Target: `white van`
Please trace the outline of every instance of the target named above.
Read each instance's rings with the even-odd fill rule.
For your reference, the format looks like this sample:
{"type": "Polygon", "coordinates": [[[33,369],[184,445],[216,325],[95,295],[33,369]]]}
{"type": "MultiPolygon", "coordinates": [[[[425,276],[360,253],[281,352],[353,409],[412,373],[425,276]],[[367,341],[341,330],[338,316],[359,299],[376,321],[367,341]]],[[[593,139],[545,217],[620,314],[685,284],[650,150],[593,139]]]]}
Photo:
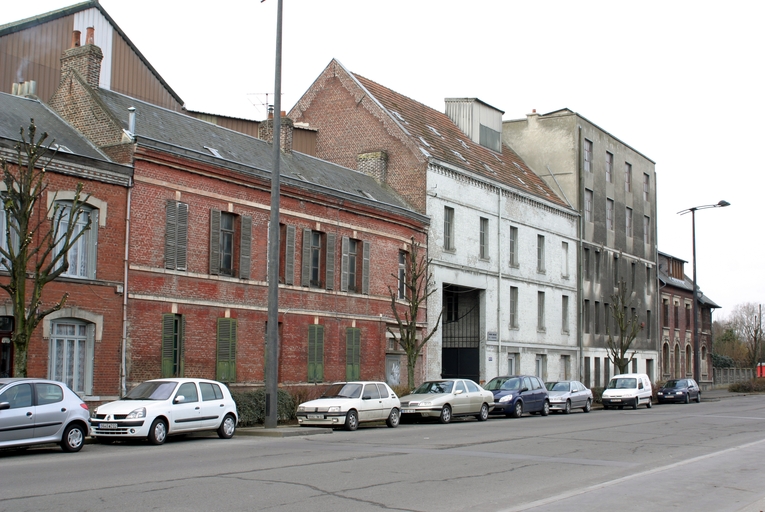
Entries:
{"type": "Polygon", "coordinates": [[[652,408],[652,386],[650,380],[646,374],[634,373],[615,375],[609,382],[602,394],[601,400],[604,409],[608,409],[612,407],[617,407],[621,409],[625,406],[630,406],[636,410],[638,405],[643,404],[648,408],[652,408]]]}

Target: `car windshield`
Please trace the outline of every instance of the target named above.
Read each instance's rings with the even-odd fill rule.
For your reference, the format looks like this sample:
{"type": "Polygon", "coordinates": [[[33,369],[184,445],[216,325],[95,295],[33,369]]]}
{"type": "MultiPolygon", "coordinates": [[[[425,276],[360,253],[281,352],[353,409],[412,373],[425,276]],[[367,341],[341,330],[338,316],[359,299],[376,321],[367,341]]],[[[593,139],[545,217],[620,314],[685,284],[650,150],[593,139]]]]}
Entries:
{"type": "Polygon", "coordinates": [[[570,383],[566,382],[549,382],[545,384],[549,392],[550,391],[570,391],[570,383]]]}
{"type": "Polygon", "coordinates": [[[122,400],[166,400],[171,396],[178,383],[170,381],[148,381],[140,384],[131,390],[122,400]]]}
{"type": "Polygon", "coordinates": [[[359,398],[361,395],[362,385],[357,383],[337,383],[328,387],[321,396],[321,398],[359,398]]]}
{"type": "Polygon", "coordinates": [[[496,377],[490,381],[484,388],[489,391],[502,390],[517,390],[521,388],[521,378],[496,377]]]}
{"type": "Polygon", "coordinates": [[[420,385],[412,394],[432,394],[449,393],[452,391],[454,383],[453,381],[428,381],[420,385]]]}
{"type": "Polygon", "coordinates": [[[682,387],[682,381],[678,380],[670,380],[665,383],[663,387],[668,388],[673,388],[682,387]]]}
{"type": "Polygon", "coordinates": [[[637,382],[635,378],[614,378],[608,383],[607,389],[633,389],[637,387],[637,382]]]}

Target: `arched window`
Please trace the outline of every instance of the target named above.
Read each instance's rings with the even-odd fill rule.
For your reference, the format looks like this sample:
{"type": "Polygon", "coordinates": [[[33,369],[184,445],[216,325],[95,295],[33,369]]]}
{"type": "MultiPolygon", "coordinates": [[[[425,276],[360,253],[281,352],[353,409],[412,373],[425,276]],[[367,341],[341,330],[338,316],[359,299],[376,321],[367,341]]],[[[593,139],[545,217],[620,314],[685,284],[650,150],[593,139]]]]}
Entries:
{"type": "Polygon", "coordinates": [[[680,348],[678,344],[675,344],[674,353],[674,367],[673,378],[680,378],[681,376],[680,352],[680,348]]]}
{"type": "Polygon", "coordinates": [[[686,375],[693,375],[693,363],[692,350],[690,345],[686,345],[685,353],[686,369],[686,375]]]}
{"type": "Polygon", "coordinates": [[[662,359],[662,373],[665,375],[669,375],[670,371],[670,351],[668,342],[663,344],[662,359]]]}
{"type": "MultiPolygon", "coordinates": [[[[74,221],[75,225],[72,234],[72,238],[82,233],[69,250],[67,255],[68,269],[62,273],[63,276],[95,279],[96,271],[96,256],[98,221],[98,210],[84,204],[82,210],[74,221]],[[91,222],[89,229],[83,233],[89,218],[91,222]]],[[[56,250],[58,254],[64,247],[62,238],[66,232],[72,205],[71,201],[57,201],[58,212],[54,217],[53,229],[58,231],[56,237],[58,241],[56,250]]]]}
{"type": "Polygon", "coordinates": [[[701,346],[701,372],[703,376],[707,376],[708,371],[707,356],[707,351],[705,346],[701,346]]]}
{"type": "Polygon", "coordinates": [[[64,382],[74,391],[83,395],[92,395],[93,365],[93,360],[95,325],[70,318],[59,318],[51,321],[49,361],[48,375],[50,379],[64,382]]]}

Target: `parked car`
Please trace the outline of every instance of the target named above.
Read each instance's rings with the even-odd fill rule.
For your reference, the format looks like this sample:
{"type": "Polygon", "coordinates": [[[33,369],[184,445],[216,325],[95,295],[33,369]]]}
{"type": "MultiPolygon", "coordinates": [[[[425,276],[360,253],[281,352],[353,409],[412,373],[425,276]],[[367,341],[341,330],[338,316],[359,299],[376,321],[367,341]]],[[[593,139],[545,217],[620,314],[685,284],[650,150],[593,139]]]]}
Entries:
{"type": "Polygon", "coordinates": [[[39,444],[58,443],[65,452],[76,452],[81,449],[88,433],[89,408],[65,383],[43,379],[1,378],[0,383],[0,447],[19,447],[39,444]]]}
{"type": "Polygon", "coordinates": [[[206,430],[217,431],[219,437],[225,439],[231,438],[234,434],[238,420],[236,405],[227,387],[220,382],[202,379],[178,378],[166,378],[146,381],[135,387],[122,399],[102,405],[96,408],[90,420],[93,435],[100,441],[109,441],[132,438],[147,438],[152,444],[159,445],[163,444],[168,436],[206,430]]]}
{"type": "Polygon", "coordinates": [[[585,413],[590,412],[592,406],[593,396],[592,391],[579,381],[570,380],[566,381],[549,382],[545,383],[549,395],[550,409],[554,411],[562,411],[566,414],[570,413],[572,409],[576,409],[581,408],[585,413]]]}
{"type": "Polygon", "coordinates": [[[548,392],[542,381],[535,376],[523,375],[499,376],[492,379],[486,384],[485,388],[493,393],[494,403],[492,414],[503,414],[509,417],[519,418],[525,412],[547,416],[550,408],[548,392]]]}
{"type": "Polygon", "coordinates": [[[362,422],[385,421],[388,427],[393,428],[398,427],[400,420],[400,400],[394,391],[384,382],[358,381],[354,382],[340,382],[330,385],[318,399],[299,404],[296,415],[300,426],[341,427],[354,432],[362,422]]]}
{"type": "Polygon", "coordinates": [[[642,402],[648,408],[652,408],[652,387],[651,382],[646,374],[632,373],[616,375],[611,379],[601,395],[601,401],[604,409],[608,409],[613,406],[621,409],[625,406],[630,406],[635,410],[642,402]]]}
{"type": "Polygon", "coordinates": [[[401,398],[401,410],[403,419],[430,418],[438,418],[440,423],[447,424],[455,417],[464,416],[474,416],[480,421],[486,421],[493,406],[493,395],[470,379],[451,378],[428,381],[424,382],[410,394],[401,398]]]}
{"type": "Polygon", "coordinates": [[[701,402],[701,391],[698,385],[694,379],[676,379],[667,381],[658,391],[657,394],[658,403],[661,404],[668,402],[678,402],[689,403],[692,399],[699,403],[701,402]]]}

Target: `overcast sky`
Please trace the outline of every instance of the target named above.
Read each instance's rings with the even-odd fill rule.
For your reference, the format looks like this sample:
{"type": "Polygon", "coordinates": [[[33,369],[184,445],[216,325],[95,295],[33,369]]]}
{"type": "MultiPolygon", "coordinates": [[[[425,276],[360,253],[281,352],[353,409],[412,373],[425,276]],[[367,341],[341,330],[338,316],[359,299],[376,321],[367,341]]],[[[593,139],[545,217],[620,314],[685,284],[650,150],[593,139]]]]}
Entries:
{"type": "MultiPolygon", "coordinates": [[[[443,112],[445,97],[476,97],[504,111],[504,120],[522,118],[534,109],[541,113],[569,107],[657,163],[659,250],[687,261],[686,274],[692,276],[692,216],[676,214],[683,209],[727,200],[731,207],[696,212],[697,277],[702,291],[723,308],[714,317],[719,320],[742,302],[765,302],[765,265],[760,262],[764,244],[762,235],[764,168],[759,152],[763,146],[765,31],[762,27],[765,1],[638,1],[386,0],[284,0],[282,110],[289,111],[333,57],[350,70],[443,112]]],[[[273,103],[276,1],[238,0],[100,0],[106,11],[192,110],[263,120],[267,95],[273,103]]],[[[68,0],[2,1],[0,25],[76,3],[68,0]]]]}

